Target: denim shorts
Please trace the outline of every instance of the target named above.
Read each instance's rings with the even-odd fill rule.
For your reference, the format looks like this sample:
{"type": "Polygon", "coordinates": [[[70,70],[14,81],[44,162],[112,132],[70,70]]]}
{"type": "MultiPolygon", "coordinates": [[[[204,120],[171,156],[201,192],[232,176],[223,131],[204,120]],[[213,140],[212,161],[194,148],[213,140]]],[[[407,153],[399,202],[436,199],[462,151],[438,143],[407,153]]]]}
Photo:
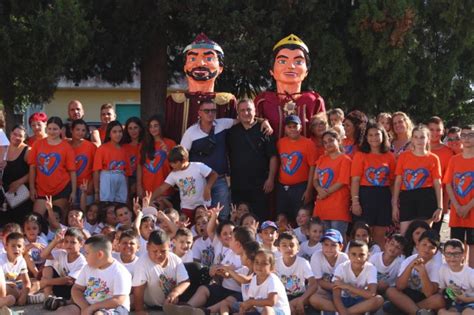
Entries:
{"type": "Polygon", "coordinates": [[[349,308],[355,305],[360,303],[360,302],[364,301],[364,298],[360,297],[353,297],[349,296],[347,297],[341,297],[342,302],[344,306],[344,307],[349,308]]]}
{"type": "Polygon", "coordinates": [[[127,203],[128,188],[125,174],[123,172],[115,171],[100,171],[100,202],[114,202],[127,203]]]}

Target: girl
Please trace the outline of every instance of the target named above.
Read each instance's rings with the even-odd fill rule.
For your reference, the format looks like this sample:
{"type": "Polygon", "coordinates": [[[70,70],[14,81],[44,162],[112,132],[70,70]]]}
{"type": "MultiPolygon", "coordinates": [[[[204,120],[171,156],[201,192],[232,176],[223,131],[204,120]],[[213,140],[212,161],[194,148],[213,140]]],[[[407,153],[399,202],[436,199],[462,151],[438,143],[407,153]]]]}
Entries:
{"type": "Polygon", "coordinates": [[[127,177],[131,175],[130,165],[125,151],[120,144],[123,136],[123,128],[119,121],[113,121],[108,124],[106,135],[104,142],[97,150],[94,160],[93,168],[94,174],[94,181],[95,197],[96,201],[107,202],[114,202],[127,203],[128,190],[127,177]]]}
{"type": "Polygon", "coordinates": [[[396,177],[392,199],[392,219],[396,222],[400,222],[400,228],[401,234],[404,234],[409,224],[415,219],[425,219],[430,226],[434,222],[438,222],[441,218],[443,210],[442,205],[441,173],[440,162],[436,155],[429,151],[429,141],[430,133],[426,126],[420,125],[413,129],[411,143],[412,141],[412,150],[402,153],[398,159],[395,173],[396,177]]]}
{"type": "Polygon", "coordinates": [[[231,204],[231,209],[230,220],[237,226],[240,222],[242,217],[246,214],[251,212],[251,210],[250,205],[246,202],[240,201],[242,202],[240,202],[236,204],[231,204]]]}
{"type": "MultiPolygon", "coordinates": [[[[143,143],[140,149],[139,160],[137,167],[137,191],[138,195],[143,195],[145,191],[154,191],[160,186],[171,171],[167,157],[169,152],[176,144],[173,140],[163,137],[161,125],[161,118],[155,114],[148,120],[147,127],[147,132],[144,132],[143,143]]],[[[169,196],[174,190],[170,190],[165,196],[169,196]]]]}
{"type": "Polygon", "coordinates": [[[76,199],[76,174],[75,155],[73,150],[67,141],[60,138],[61,132],[63,125],[62,120],[58,117],[51,117],[47,122],[47,138],[36,141],[31,150],[29,157],[30,170],[29,175],[29,185],[31,198],[34,202],[33,212],[43,215],[46,211],[45,202],[45,196],[52,196],[53,200],[53,204],[61,207],[63,221],[66,217],[68,202],[73,203],[76,199]]]}
{"type": "Polygon", "coordinates": [[[309,239],[301,244],[300,249],[298,255],[304,258],[309,261],[314,252],[323,248],[320,242],[322,237],[324,233],[324,226],[322,222],[319,217],[315,217],[310,219],[308,224],[309,228],[308,229],[308,233],[309,239]]]}
{"type": "Polygon", "coordinates": [[[345,138],[342,142],[344,149],[345,154],[346,154],[352,158],[358,149],[362,139],[365,129],[368,120],[366,115],[362,111],[354,110],[347,115],[344,120],[343,125],[345,134],[345,138]]]}
{"type": "Polygon", "coordinates": [[[360,150],[361,151],[356,153],[353,159],[351,170],[351,183],[352,211],[355,221],[359,220],[367,222],[371,228],[372,234],[376,242],[382,247],[385,242],[385,234],[387,227],[391,225],[391,193],[390,188],[393,182],[395,167],[395,159],[393,154],[389,152],[390,148],[388,136],[383,126],[370,121],[365,132],[360,150]]]}
{"type": "Polygon", "coordinates": [[[109,103],[108,103],[101,105],[100,112],[101,126],[96,130],[95,130],[93,134],[96,138],[97,136],[97,132],[102,144],[103,143],[106,137],[106,133],[107,129],[109,123],[116,120],[116,114],[113,105],[109,103]]]}
{"type": "Polygon", "coordinates": [[[377,123],[381,124],[382,125],[389,136],[389,138],[392,138],[393,129],[392,116],[391,114],[386,112],[382,112],[377,115],[377,123]]]}
{"type": "Polygon", "coordinates": [[[326,229],[333,228],[339,230],[342,235],[345,235],[349,223],[351,219],[349,209],[350,194],[349,190],[351,159],[343,153],[340,136],[336,131],[328,130],[323,135],[323,143],[327,154],[323,156],[317,161],[314,179],[314,186],[317,192],[313,216],[318,216],[323,222],[326,229]]]}
{"type": "Polygon", "coordinates": [[[322,136],[325,131],[327,131],[328,127],[327,115],[323,112],[321,112],[311,117],[310,123],[311,131],[311,138],[315,144],[316,150],[315,160],[318,160],[320,156],[324,155],[325,151],[322,141],[322,136]]]}
{"type": "Polygon", "coordinates": [[[28,256],[24,256],[27,263],[28,269],[33,278],[37,278],[45,260],[40,257],[42,251],[48,244],[45,236],[41,232],[41,225],[39,219],[36,215],[30,215],[26,217],[23,226],[23,228],[26,239],[25,240],[25,253],[28,253],[28,256]]]}
{"type": "Polygon", "coordinates": [[[404,254],[407,258],[415,253],[416,253],[416,247],[418,243],[418,241],[420,237],[423,232],[430,229],[430,228],[429,224],[422,220],[415,220],[411,222],[411,223],[408,227],[404,235],[407,241],[406,245],[404,248],[404,254]]]}
{"type": "Polygon", "coordinates": [[[259,225],[258,217],[253,213],[251,212],[242,216],[239,226],[249,227],[254,233],[256,236],[256,240],[260,243],[261,243],[261,239],[259,235],[257,233],[259,225]]]}
{"type": "Polygon", "coordinates": [[[99,224],[99,203],[93,203],[86,207],[85,215],[84,228],[90,232],[91,236],[96,229],[99,224]]]}
{"type": "MultiPolygon", "coordinates": [[[[71,125],[71,134],[72,138],[69,142],[73,149],[75,154],[75,158],[77,182],[77,187],[87,182],[86,199],[86,204],[90,204],[93,202],[94,194],[94,190],[92,176],[92,167],[97,147],[91,142],[85,139],[86,134],[89,133],[88,127],[85,121],[81,119],[73,121],[71,125]]],[[[79,203],[82,193],[81,189],[78,189],[76,203],[79,203]]]]}
{"type": "Polygon", "coordinates": [[[43,139],[47,137],[46,130],[46,123],[48,119],[47,115],[43,112],[39,112],[35,113],[30,116],[28,121],[30,126],[33,131],[33,136],[29,137],[28,138],[26,142],[28,146],[32,147],[34,143],[38,140],[39,140],[43,139]]]}
{"type": "Polygon", "coordinates": [[[284,287],[278,276],[274,273],[275,269],[275,259],[273,253],[267,250],[259,250],[255,257],[253,268],[255,274],[252,278],[248,292],[248,296],[246,300],[240,304],[240,313],[244,313],[252,311],[267,315],[273,314],[280,315],[290,315],[291,313],[287,295],[284,287]]]}
{"type": "MultiPolygon", "coordinates": [[[[374,242],[371,235],[371,229],[368,224],[362,221],[358,221],[354,223],[353,228],[350,236],[352,241],[353,240],[357,240],[365,242],[368,245],[369,249],[369,256],[373,255],[373,254],[381,252],[381,247],[374,242]]],[[[345,251],[347,255],[349,252],[349,244],[347,244],[345,251]]]]}
{"type": "Polygon", "coordinates": [[[208,237],[207,227],[209,222],[209,218],[206,214],[205,216],[196,217],[195,221],[196,223],[196,231],[200,237],[196,239],[194,243],[192,248],[193,256],[194,261],[200,263],[205,266],[210,267],[214,260],[214,248],[212,245],[212,240],[208,237]]]}
{"type": "Polygon", "coordinates": [[[410,145],[410,140],[413,128],[413,124],[411,120],[408,115],[403,112],[396,112],[392,114],[393,134],[393,138],[391,146],[391,150],[395,155],[396,158],[405,151],[409,149],[410,145]]]}
{"type": "Polygon", "coordinates": [[[130,194],[133,196],[137,193],[137,167],[139,156],[139,148],[144,138],[145,130],[143,123],[138,117],[130,117],[125,124],[124,133],[122,143],[125,150],[127,154],[132,174],[133,175],[129,178],[130,190],[130,194]]]}
{"type": "Polygon", "coordinates": [[[296,218],[296,222],[298,226],[298,227],[293,230],[293,232],[296,236],[298,239],[300,243],[302,243],[308,240],[307,236],[308,234],[308,227],[311,217],[311,215],[312,209],[306,206],[299,209],[296,218]]]}
{"type": "Polygon", "coordinates": [[[235,226],[232,222],[228,221],[224,221],[218,222],[218,218],[219,212],[224,208],[218,204],[217,208],[210,209],[211,216],[207,225],[207,234],[212,242],[211,245],[213,249],[213,265],[220,265],[224,258],[230,251],[229,245],[232,238],[232,234],[235,226]]]}

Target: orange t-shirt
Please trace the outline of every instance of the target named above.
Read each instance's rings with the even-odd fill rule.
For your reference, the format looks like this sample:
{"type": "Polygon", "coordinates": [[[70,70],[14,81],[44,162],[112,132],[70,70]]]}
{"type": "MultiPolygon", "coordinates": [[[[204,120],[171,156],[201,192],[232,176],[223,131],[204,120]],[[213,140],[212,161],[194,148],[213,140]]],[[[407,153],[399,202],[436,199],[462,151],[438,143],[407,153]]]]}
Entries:
{"type": "Polygon", "coordinates": [[[91,182],[92,178],[92,169],[94,158],[97,148],[94,144],[87,140],[83,140],[83,142],[78,146],[73,148],[75,155],[76,171],[78,187],[82,184],[84,180],[91,182]]]}
{"type": "Polygon", "coordinates": [[[104,143],[105,137],[106,135],[107,125],[103,126],[101,126],[98,128],[100,140],[101,140],[101,143],[104,143]]]}
{"type": "Polygon", "coordinates": [[[322,156],[317,162],[316,165],[315,177],[321,187],[328,188],[336,183],[340,183],[344,185],[338,190],[334,192],[324,199],[318,199],[315,201],[314,216],[318,216],[322,220],[337,220],[351,222],[351,216],[349,211],[350,205],[350,190],[349,186],[350,182],[351,164],[351,160],[349,156],[343,154],[334,159],[327,155],[322,156]]]}
{"type": "Polygon", "coordinates": [[[433,187],[433,179],[441,179],[441,169],[439,160],[437,156],[430,152],[425,156],[415,156],[412,151],[406,151],[401,153],[398,159],[396,167],[395,175],[402,176],[402,181],[401,190],[412,190],[420,188],[433,187]]]}
{"type": "Polygon", "coordinates": [[[354,140],[346,138],[342,140],[342,144],[344,148],[344,153],[350,157],[352,159],[355,154],[355,153],[359,151],[358,149],[358,145],[354,143],[354,140]]]}
{"type": "Polygon", "coordinates": [[[127,155],[123,147],[116,147],[113,143],[109,141],[98,148],[95,155],[93,166],[93,171],[100,171],[104,170],[109,171],[123,171],[127,176],[131,176],[131,171],[130,166],[127,155]]]}
{"type": "Polygon", "coordinates": [[[390,152],[381,154],[371,153],[364,153],[359,151],[355,153],[354,157],[352,161],[351,172],[351,177],[360,177],[360,186],[389,186],[394,179],[395,175],[395,156],[390,152]]]}
{"type": "MultiPolygon", "coordinates": [[[[37,140],[41,140],[42,139],[38,139],[36,136],[32,135],[34,136],[28,137],[28,139],[24,142],[30,147],[32,147],[37,140]]],[[[44,139],[46,138],[41,138],[44,139]]]]}
{"type": "Polygon", "coordinates": [[[292,140],[286,136],[277,141],[277,149],[280,157],[279,182],[283,185],[295,185],[307,181],[308,179],[310,167],[314,165],[315,161],[316,150],[313,142],[306,137],[300,136],[299,140],[292,140]]]}
{"type": "MultiPolygon", "coordinates": [[[[154,159],[150,160],[148,156],[146,157],[145,162],[142,166],[142,183],[144,191],[148,191],[152,192],[162,184],[170,172],[171,170],[167,157],[169,152],[176,144],[173,140],[164,137],[163,141],[159,141],[155,142],[155,148],[154,159]]],[[[139,159],[141,162],[141,153],[139,159]]]]}
{"type": "Polygon", "coordinates": [[[43,196],[49,195],[53,196],[58,194],[69,184],[71,180],[69,172],[76,170],[75,159],[75,155],[73,150],[69,143],[65,140],[56,145],[52,145],[48,144],[47,139],[42,139],[35,142],[29,154],[29,164],[36,167],[36,188],[38,196],[45,197],[43,196]]]}
{"type": "MultiPolygon", "coordinates": [[[[465,205],[471,201],[474,197],[474,158],[467,159],[463,157],[462,153],[452,157],[448,164],[443,181],[444,184],[452,184],[453,191],[456,199],[460,205],[465,205]]],[[[471,208],[466,218],[461,218],[457,213],[453,204],[451,204],[449,227],[461,227],[474,228],[474,208],[471,208]]]]}
{"type": "Polygon", "coordinates": [[[446,145],[442,145],[440,148],[436,149],[431,149],[431,152],[434,154],[439,158],[441,167],[441,174],[444,176],[446,169],[451,158],[454,154],[452,150],[448,147],[446,145]]]}
{"type": "Polygon", "coordinates": [[[138,157],[139,155],[139,148],[140,148],[139,144],[135,144],[127,143],[129,144],[124,144],[123,147],[127,154],[130,165],[131,170],[133,175],[136,175],[138,157]]]}
{"type": "Polygon", "coordinates": [[[317,161],[321,156],[325,154],[325,149],[321,142],[320,141],[313,137],[311,139],[313,142],[315,146],[316,152],[315,161],[317,161]]]}

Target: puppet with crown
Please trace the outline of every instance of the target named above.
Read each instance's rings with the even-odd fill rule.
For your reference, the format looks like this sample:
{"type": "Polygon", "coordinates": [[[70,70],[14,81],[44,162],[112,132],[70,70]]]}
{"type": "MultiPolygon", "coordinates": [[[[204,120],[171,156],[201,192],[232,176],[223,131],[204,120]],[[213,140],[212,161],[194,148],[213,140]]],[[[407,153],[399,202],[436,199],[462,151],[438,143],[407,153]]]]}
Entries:
{"type": "Polygon", "coordinates": [[[270,72],[276,83],[276,92],[268,91],[261,93],[255,98],[255,102],[258,116],[268,119],[274,131],[275,135],[279,138],[284,136],[284,121],[286,116],[291,115],[295,115],[299,116],[302,122],[302,134],[306,136],[310,136],[309,121],[314,114],[325,111],[325,106],[323,98],[317,93],[313,91],[301,91],[301,86],[309,71],[310,65],[309,51],[307,46],[300,38],[295,35],[291,34],[278,42],[273,48],[272,68],[270,72]]]}
{"type": "Polygon", "coordinates": [[[215,42],[209,39],[205,34],[201,33],[195,39],[192,43],[186,46],[183,52],[185,61],[184,68],[188,86],[188,92],[178,92],[170,94],[167,98],[165,106],[165,119],[164,134],[179,143],[183,134],[188,127],[197,122],[199,107],[202,101],[209,100],[213,100],[217,106],[217,118],[228,117],[235,117],[235,110],[236,98],[230,93],[215,93],[214,90],[216,78],[222,73],[224,64],[224,53],[221,47],[215,42]]]}

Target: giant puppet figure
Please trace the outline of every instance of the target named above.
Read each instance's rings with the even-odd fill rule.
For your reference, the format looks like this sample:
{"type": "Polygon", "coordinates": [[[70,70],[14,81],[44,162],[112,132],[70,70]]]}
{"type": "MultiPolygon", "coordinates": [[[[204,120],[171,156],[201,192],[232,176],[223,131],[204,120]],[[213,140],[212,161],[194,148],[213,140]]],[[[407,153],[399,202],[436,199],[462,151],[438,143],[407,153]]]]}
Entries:
{"type": "Polygon", "coordinates": [[[188,91],[173,93],[167,97],[165,108],[165,122],[164,135],[179,143],[183,134],[188,127],[197,122],[200,103],[206,100],[213,100],[217,106],[217,118],[228,117],[235,117],[235,110],[236,98],[230,93],[215,93],[214,90],[216,78],[223,72],[223,65],[224,53],[221,47],[215,42],[209,39],[205,34],[201,33],[195,39],[192,43],[185,47],[183,52],[185,60],[184,69],[188,85],[188,91]]]}
{"type": "Polygon", "coordinates": [[[309,123],[311,116],[320,112],[325,111],[325,106],[323,98],[317,93],[313,91],[301,91],[301,86],[309,71],[310,67],[309,50],[305,43],[295,35],[291,34],[278,42],[273,48],[272,70],[270,72],[276,82],[276,92],[271,91],[267,91],[260,94],[255,98],[255,102],[258,116],[268,119],[277,137],[280,138],[284,136],[284,119],[289,115],[296,115],[300,117],[303,129],[302,132],[306,137],[310,135],[309,123]]]}

